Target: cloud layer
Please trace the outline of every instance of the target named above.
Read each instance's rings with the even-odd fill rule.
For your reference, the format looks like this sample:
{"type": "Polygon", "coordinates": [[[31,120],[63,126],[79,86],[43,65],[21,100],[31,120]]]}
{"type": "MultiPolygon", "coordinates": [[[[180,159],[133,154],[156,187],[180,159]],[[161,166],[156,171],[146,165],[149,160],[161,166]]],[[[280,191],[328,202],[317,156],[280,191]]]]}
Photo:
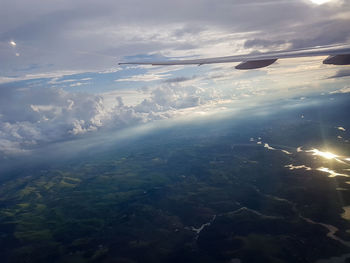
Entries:
{"type": "Polygon", "coordinates": [[[296,48],[345,42],[349,40],[350,6],[349,1],[334,0],[324,5],[316,5],[307,0],[261,0],[257,1],[247,0],[223,0],[214,3],[210,0],[172,1],[150,0],[113,1],[109,0],[100,1],[84,0],[69,1],[9,0],[3,0],[0,12],[0,56],[1,60],[0,71],[7,76],[62,70],[83,70],[88,71],[108,69],[125,56],[131,55],[156,53],[173,56],[196,55],[227,55],[247,51],[261,49],[294,47],[296,48]],[[16,42],[16,46],[10,45],[11,41],[16,42]]]}
{"type": "Polygon", "coordinates": [[[151,59],[165,57],[201,57],[220,56],[278,49],[297,48],[346,42],[350,40],[350,1],[335,0],[323,5],[316,5],[308,0],[223,0],[214,2],[210,0],[174,1],[152,0],[112,0],[78,0],[72,1],[2,0],[0,15],[0,152],[8,154],[22,152],[50,143],[73,139],[88,133],[106,129],[116,130],[142,123],[179,116],[185,112],[207,105],[219,104],[223,101],[268,95],[272,97],[287,91],[291,94],[297,94],[299,89],[305,93],[309,87],[321,90],[331,83],[334,89],[343,89],[348,70],[340,67],[337,72],[329,67],[311,64],[315,61],[298,60],[284,67],[276,63],[270,68],[248,72],[235,72],[232,65],[193,67],[118,67],[117,62],[126,59],[151,59]]]}

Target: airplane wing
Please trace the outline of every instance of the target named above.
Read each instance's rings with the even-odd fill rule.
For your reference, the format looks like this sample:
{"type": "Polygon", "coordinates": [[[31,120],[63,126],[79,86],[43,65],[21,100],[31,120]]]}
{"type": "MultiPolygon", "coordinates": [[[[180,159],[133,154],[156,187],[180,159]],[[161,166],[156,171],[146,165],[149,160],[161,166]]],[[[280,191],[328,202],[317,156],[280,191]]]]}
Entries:
{"type": "Polygon", "coordinates": [[[340,65],[350,65],[350,45],[335,45],[329,46],[316,47],[305,49],[291,50],[272,52],[252,54],[231,56],[199,59],[179,60],[151,61],[127,62],[118,63],[121,65],[129,64],[140,65],[199,65],[221,63],[242,62],[234,68],[243,70],[260,68],[269,66],[280,59],[304,57],[319,56],[329,56],[323,60],[323,64],[340,65]]]}

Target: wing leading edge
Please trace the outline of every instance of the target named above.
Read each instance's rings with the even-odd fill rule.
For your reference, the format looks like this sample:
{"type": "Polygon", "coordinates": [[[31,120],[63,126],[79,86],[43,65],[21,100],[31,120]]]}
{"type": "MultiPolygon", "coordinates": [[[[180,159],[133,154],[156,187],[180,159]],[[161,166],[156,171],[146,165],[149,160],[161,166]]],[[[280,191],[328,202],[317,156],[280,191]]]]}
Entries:
{"type": "Polygon", "coordinates": [[[323,60],[323,64],[340,65],[350,65],[350,45],[342,45],[340,46],[331,46],[317,47],[306,49],[293,50],[272,52],[252,54],[211,58],[203,59],[175,60],[157,61],[123,62],[118,64],[121,65],[131,64],[138,65],[199,65],[221,63],[242,62],[234,68],[243,70],[248,69],[255,69],[269,66],[279,59],[304,57],[319,56],[329,56],[323,60]]]}

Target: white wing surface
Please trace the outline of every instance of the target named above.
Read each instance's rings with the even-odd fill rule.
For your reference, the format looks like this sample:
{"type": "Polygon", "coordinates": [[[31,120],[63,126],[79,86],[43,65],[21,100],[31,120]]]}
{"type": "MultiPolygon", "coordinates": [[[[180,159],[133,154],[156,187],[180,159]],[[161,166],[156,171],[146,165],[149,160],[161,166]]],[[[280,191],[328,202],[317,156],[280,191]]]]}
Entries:
{"type": "Polygon", "coordinates": [[[242,62],[236,66],[236,69],[254,69],[269,66],[279,59],[304,57],[319,56],[329,56],[323,60],[323,64],[342,65],[350,65],[350,45],[337,45],[335,46],[330,46],[316,47],[305,49],[291,50],[272,52],[241,55],[200,59],[178,60],[152,61],[123,62],[118,65],[132,64],[141,65],[199,65],[221,63],[242,62]]]}

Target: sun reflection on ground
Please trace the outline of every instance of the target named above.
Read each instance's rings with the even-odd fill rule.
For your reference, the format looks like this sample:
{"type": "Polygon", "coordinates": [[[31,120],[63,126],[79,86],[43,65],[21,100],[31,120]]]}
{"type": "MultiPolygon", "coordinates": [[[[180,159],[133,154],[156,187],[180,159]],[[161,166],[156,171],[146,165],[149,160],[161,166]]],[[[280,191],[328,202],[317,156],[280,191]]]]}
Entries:
{"type": "Polygon", "coordinates": [[[288,155],[292,155],[292,153],[287,151],[288,150],[281,150],[282,152],[288,155]]]}
{"type": "Polygon", "coordinates": [[[312,168],[310,167],[308,167],[304,165],[300,165],[296,166],[292,164],[287,165],[283,166],[287,168],[290,170],[301,169],[312,170],[312,168]]]}
{"type": "Polygon", "coordinates": [[[270,144],[265,143],[264,146],[264,148],[267,148],[269,150],[276,150],[276,149],[270,146],[268,145],[270,144]]]}
{"type": "Polygon", "coordinates": [[[350,158],[347,156],[340,156],[328,151],[321,151],[315,148],[311,149],[313,150],[308,150],[304,152],[311,153],[312,153],[313,156],[319,156],[329,160],[335,160],[343,164],[347,164],[345,161],[349,162],[350,160],[350,158]]]}
{"type": "MultiPolygon", "coordinates": [[[[334,153],[327,151],[322,151],[315,148],[311,149],[313,150],[305,150],[304,152],[309,153],[310,153],[314,156],[318,156],[324,158],[328,160],[334,160],[343,164],[348,165],[350,165],[346,162],[350,162],[350,158],[347,156],[340,156],[334,153]]],[[[328,174],[328,177],[335,177],[337,176],[350,177],[350,175],[341,173],[339,173],[326,167],[312,168],[304,165],[300,165],[296,166],[292,164],[291,164],[283,166],[290,170],[301,169],[312,170],[316,170],[328,174]]],[[[296,152],[303,152],[301,148],[303,147],[298,147],[296,152]]],[[[345,171],[350,171],[350,169],[343,169],[345,168],[341,169],[345,171]]],[[[350,181],[346,183],[350,184],[350,181]]]]}
{"type": "Polygon", "coordinates": [[[321,168],[317,168],[317,170],[322,172],[330,174],[329,175],[329,177],[333,177],[340,176],[349,177],[349,175],[345,174],[338,173],[328,168],[324,167],[319,167],[321,168]]]}
{"type": "Polygon", "coordinates": [[[350,220],[350,206],[346,206],[342,207],[344,211],[341,215],[341,217],[347,220],[350,220]]]}
{"type": "Polygon", "coordinates": [[[313,154],[311,155],[320,156],[327,159],[335,159],[339,156],[330,152],[324,152],[317,149],[312,149],[314,150],[309,150],[305,152],[310,152],[313,154]]]}

